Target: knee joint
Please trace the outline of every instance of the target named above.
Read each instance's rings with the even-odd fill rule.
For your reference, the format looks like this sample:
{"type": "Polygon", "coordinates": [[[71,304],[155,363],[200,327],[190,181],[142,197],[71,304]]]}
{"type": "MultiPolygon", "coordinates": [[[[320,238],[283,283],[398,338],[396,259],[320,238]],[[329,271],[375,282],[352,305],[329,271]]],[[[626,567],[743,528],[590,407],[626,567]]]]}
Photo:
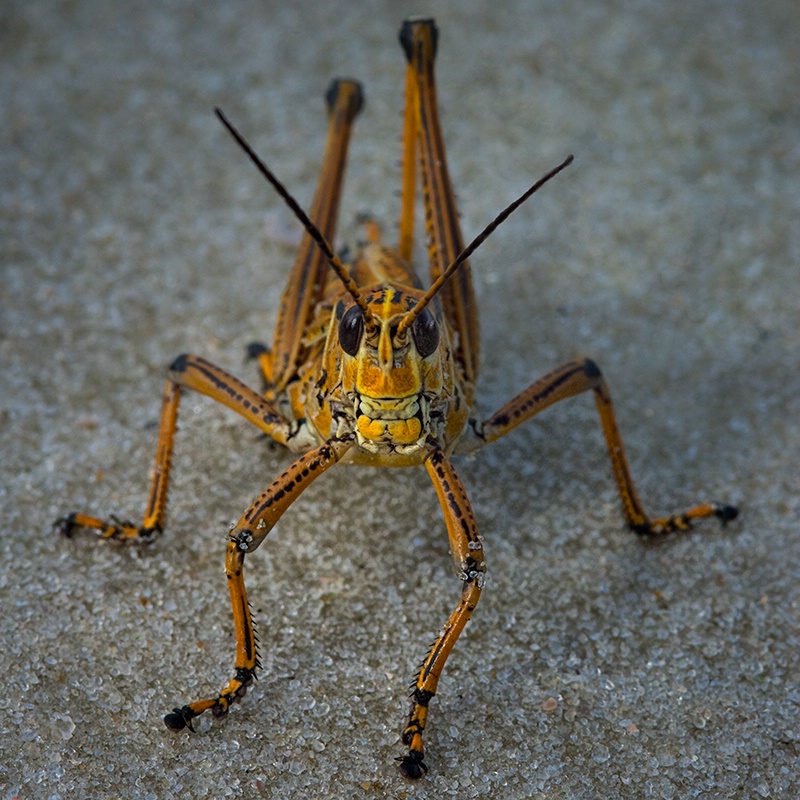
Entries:
{"type": "Polygon", "coordinates": [[[473,584],[482,589],[485,580],[486,564],[483,559],[477,560],[471,557],[467,557],[461,563],[459,571],[459,578],[467,585],[473,584]]]}
{"type": "Polygon", "coordinates": [[[583,363],[583,370],[586,377],[594,381],[599,381],[602,377],[601,370],[594,360],[586,358],[583,363]]]}

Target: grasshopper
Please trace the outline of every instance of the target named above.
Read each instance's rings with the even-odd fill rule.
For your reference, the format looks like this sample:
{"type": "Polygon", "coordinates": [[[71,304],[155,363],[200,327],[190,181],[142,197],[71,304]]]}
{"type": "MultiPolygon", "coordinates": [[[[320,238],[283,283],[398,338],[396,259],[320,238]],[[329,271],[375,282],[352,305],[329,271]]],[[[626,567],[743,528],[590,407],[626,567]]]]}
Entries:
{"type": "Polygon", "coordinates": [[[537,182],[493,220],[466,248],[463,243],[438,115],[434,68],[438,31],[432,19],[413,18],[403,24],[399,37],[407,60],[402,157],[402,181],[398,247],[383,245],[378,224],[368,221],[366,242],[350,264],[344,264],[329,245],[335,234],[349,138],[364,99],[359,82],[342,79],[333,81],[327,94],[328,132],[320,179],[310,211],[307,215],[222,113],[216,112],[230,133],[306,228],[280,304],[271,350],[259,344],[249,347],[261,370],[266,390],[258,393],[226,371],[196,355],[182,354],[170,366],[164,392],[155,467],[142,524],[72,512],[55,524],[67,536],[77,528],[91,528],[100,538],[135,543],[149,542],[163,531],[179,401],[185,390],[199,391],[231,409],[299,457],[251,503],[228,534],[225,565],[236,633],[235,674],[216,696],[188,703],[164,716],[169,730],[192,729],[192,720],[206,711],[221,719],[245,694],[261,665],[244,580],[244,563],[305,488],[336,463],[388,467],[425,466],[440,501],[456,571],[462,587],[459,601],[422,663],[412,687],[410,709],[401,739],[408,752],[397,759],[402,775],[413,780],[426,774],[423,740],[429,706],[447,658],[479,601],[486,572],[483,544],[470,503],[450,457],[490,444],[556,402],[589,391],[594,395],[626,523],[635,533],[653,538],[689,528],[695,519],[716,516],[724,524],[737,516],[736,507],[710,502],[670,516],[651,518],[644,511],[629,470],[608,387],[596,363],[586,357],[566,362],[530,385],[483,422],[474,417],[474,389],[479,367],[478,314],[468,259],[485,238],[526,199],[571,162],[571,156],[537,182]],[[430,277],[427,289],[411,265],[417,183],[423,197],[430,277]]]}

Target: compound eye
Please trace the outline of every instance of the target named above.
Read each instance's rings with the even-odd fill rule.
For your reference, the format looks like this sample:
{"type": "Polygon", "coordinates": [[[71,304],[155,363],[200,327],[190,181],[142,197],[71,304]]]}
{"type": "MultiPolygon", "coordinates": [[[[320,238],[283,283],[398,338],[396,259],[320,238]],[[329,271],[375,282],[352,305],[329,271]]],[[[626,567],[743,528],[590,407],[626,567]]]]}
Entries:
{"type": "Polygon", "coordinates": [[[412,336],[418,352],[421,357],[425,358],[431,355],[437,348],[439,341],[439,327],[433,316],[428,309],[423,309],[412,324],[411,329],[412,336]]]}
{"type": "Polygon", "coordinates": [[[357,354],[365,326],[365,322],[363,313],[359,307],[354,305],[345,312],[340,322],[338,331],[340,344],[345,353],[351,356],[355,356],[357,354]]]}

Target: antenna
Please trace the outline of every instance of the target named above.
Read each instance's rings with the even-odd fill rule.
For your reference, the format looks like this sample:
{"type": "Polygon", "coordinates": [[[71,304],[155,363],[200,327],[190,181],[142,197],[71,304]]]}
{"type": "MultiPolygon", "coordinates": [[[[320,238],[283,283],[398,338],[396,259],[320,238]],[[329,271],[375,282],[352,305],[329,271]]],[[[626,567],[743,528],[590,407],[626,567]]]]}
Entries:
{"type": "Polygon", "coordinates": [[[305,229],[326,256],[330,265],[345,288],[367,319],[372,317],[368,304],[344,265],[334,251],[330,244],[306,213],[285,187],[271,171],[219,108],[215,108],[215,113],[234,139],[244,151],[260,172],[268,181],[301,223],[305,229]]]}
{"type": "Polygon", "coordinates": [[[485,240],[521,205],[542,186],[574,161],[574,155],[569,155],[562,163],[547,173],[497,215],[461,252],[449,266],[444,270],[414,307],[406,313],[400,321],[397,330],[398,334],[407,329],[438,292],[445,283],[485,240]]]}

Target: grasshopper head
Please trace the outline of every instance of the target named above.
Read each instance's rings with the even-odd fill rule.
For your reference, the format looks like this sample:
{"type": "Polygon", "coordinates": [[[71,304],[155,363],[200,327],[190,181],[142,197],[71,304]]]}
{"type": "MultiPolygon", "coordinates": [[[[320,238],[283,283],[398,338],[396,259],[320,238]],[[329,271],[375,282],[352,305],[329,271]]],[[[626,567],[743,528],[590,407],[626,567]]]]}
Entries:
{"type": "Polygon", "coordinates": [[[409,454],[422,449],[431,431],[429,401],[440,394],[443,382],[443,361],[446,350],[447,332],[435,315],[436,309],[424,308],[409,326],[403,328],[399,323],[417,303],[422,293],[412,289],[383,283],[363,290],[367,313],[358,305],[340,303],[337,310],[342,386],[344,393],[352,403],[357,441],[362,448],[372,452],[390,451],[409,454]]]}

